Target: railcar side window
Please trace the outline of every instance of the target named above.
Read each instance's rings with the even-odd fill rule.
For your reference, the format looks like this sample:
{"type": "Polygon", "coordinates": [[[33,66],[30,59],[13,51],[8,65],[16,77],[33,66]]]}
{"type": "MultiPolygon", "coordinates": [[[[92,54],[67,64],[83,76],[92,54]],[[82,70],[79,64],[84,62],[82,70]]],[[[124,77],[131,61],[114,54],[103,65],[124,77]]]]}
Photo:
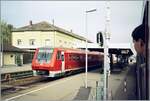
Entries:
{"type": "Polygon", "coordinates": [[[72,58],[71,55],[69,55],[69,59],[71,62],[72,58]]]}
{"type": "Polygon", "coordinates": [[[57,60],[60,60],[61,58],[61,52],[59,50],[57,53],[57,60]]]}
{"type": "Polygon", "coordinates": [[[61,55],[61,60],[64,61],[64,54],[61,55]]]}

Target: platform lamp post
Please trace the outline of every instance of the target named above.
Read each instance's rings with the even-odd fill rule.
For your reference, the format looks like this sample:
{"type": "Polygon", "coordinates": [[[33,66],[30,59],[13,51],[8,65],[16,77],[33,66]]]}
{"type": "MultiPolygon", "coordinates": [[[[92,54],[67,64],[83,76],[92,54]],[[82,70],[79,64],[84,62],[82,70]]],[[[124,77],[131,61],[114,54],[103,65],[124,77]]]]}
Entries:
{"type": "MultiPolygon", "coordinates": [[[[86,69],[85,74],[85,88],[87,88],[87,75],[88,67],[87,69],[88,65],[88,59],[87,48],[88,44],[87,39],[88,38],[87,36],[86,38],[86,53],[85,64],[86,68],[85,66],[86,69]]],[[[86,17],[85,21],[86,20],[85,22],[86,26],[85,24],[86,29],[85,27],[86,33],[86,35],[88,36],[87,25],[87,14],[93,12],[97,11],[95,10],[97,9],[93,9],[89,10],[86,10],[85,14],[86,12],[86,17]]]]}
{"type": "Polygon", "coordinates": [[[108,87],[109,89],[108,85],[109,81],[108,83],[108,75],[110,70],[110,66],[109,61],[110,61],[109,58],[109,48],[110,34],[110,3],[108,0],[106,3],[106,19],[105,24],[106,22],[104,37],[104,98],[102,99],[107,100],[108,98],[108,87]]]}
{"type": "Polygon", "coordinates": [[[54,23],[55,23],[53,18],[52,22],[53,24],[53,31],[54,37],[53,44],[53,48],[55,48],[55,28],[54,23]]]}

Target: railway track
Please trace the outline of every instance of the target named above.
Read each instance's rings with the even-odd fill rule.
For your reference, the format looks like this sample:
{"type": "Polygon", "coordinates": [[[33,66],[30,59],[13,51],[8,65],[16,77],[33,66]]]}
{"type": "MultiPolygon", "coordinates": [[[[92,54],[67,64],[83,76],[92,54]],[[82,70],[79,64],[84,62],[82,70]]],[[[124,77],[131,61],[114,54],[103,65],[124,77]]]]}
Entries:
{"type": "Polygon", "coordinates": [[[47,79],[40,76],[33,77],[32,75],[32,77],[28,77],[15,80],[11,80],[7,81],[1,83],[1,94],[3,95],[8,94],[14,92],[21,91],[19,90],[24,90],[33,86],[34,84],[39,82],[42,81],[46,80],[47,79]]]}
{"type": "Polygon", "coordinates": [[[35,76],[33,76],[33,72],[31,71],[22,71],[20,72],[9,73],[1,74],[1,93],[3,94],[7,92],[8,90],[8,92],[13,91],[15,91],[19,89],[19,90],[22,89],[26,89],[29,85],[39,82],[43,80],[44,80],[46,79],[40,76],[33,77],[35,76]]]}
{"type": "MultiPolygon", "coordinates": [[[[37,83],[43,83],[53,81],[64,77],[47,78],[43,78],[42,76],[33,76],[33,73],[31,71],[27,71],[25,72],[20,72],[12,73],[2,74],[1,87],[1,94],[4,95],[11,94],[12,92],[16,92],[22,90],[24,90],[30,88],[30,87],[35,85],[37,83]]],[[[75,72],[74,74],[76,74],[75,72]]],[[[68,74],[67,76],[69,76],[68,74]]]]}
{"type": "Polygon", "coordinates": [[[33,71],[29,70],[27,71],[22,71],[10,73],[5,73],[1,74],[1,82],[5,82],[13,79],[20,79],[30,77],[34,76],[33,75],[33,71]]]}
{"type": "Polygon", "coordinates": [[[9,74],[8,73],[4,75],[5,74],[2,74],[1,87],[1,92],[2,96],[5,95],[13,93],[11,92],[16,92],[18,91],[27,89],[33,86],[35,86],[35,84],[41,83],[45,83],[59,79],[66,77],[71,76],[84,72],[84,70],[79,70],[81,71],[77,71],[71,72],[64,76],[52,78],[45,78],[41,76],[33,76],[33,72],[32,71],[20,72],[13,73],[9,74]]]}

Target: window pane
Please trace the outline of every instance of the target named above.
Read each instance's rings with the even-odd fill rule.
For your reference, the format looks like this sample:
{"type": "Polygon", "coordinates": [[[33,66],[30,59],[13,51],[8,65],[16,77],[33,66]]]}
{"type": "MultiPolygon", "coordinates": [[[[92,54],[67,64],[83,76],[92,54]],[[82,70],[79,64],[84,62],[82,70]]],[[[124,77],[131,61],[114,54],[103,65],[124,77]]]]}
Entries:
{"type": "Polygon", "coordinates": [[[46,63],[50,62],[53,52],[53,49],[39,49],[39,51],[37,57],[38,62],[42,63],[44,60],[46,63]]]}
{"type": "Polygon", "coordinates": [[[22,43],[21,39],[18,39],[17,41],[17,45],[21,45],[22,43]]]}
{"type": "Polygon", "coordinates": [[[30,39],[29,42],[30,45],[35,45],[35,39],[30,39]]]}
{"type": "Polygon", "coordinates": [[[50,39],[46,39],[45,42],[45,46],[50,46],[50,39]]]}

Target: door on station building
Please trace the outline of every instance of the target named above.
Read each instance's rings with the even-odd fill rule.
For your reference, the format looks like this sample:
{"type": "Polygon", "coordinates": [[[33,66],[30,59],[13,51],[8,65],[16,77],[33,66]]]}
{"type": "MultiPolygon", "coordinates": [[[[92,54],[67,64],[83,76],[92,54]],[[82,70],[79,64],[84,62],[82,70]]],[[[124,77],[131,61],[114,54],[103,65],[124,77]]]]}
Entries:
{"type": "Polygon", "coordinates": [[[63,73],[65,70],[65,61],[64,52],[62,50],[61,55],[62,64],[61,69],[63,73]]]}

